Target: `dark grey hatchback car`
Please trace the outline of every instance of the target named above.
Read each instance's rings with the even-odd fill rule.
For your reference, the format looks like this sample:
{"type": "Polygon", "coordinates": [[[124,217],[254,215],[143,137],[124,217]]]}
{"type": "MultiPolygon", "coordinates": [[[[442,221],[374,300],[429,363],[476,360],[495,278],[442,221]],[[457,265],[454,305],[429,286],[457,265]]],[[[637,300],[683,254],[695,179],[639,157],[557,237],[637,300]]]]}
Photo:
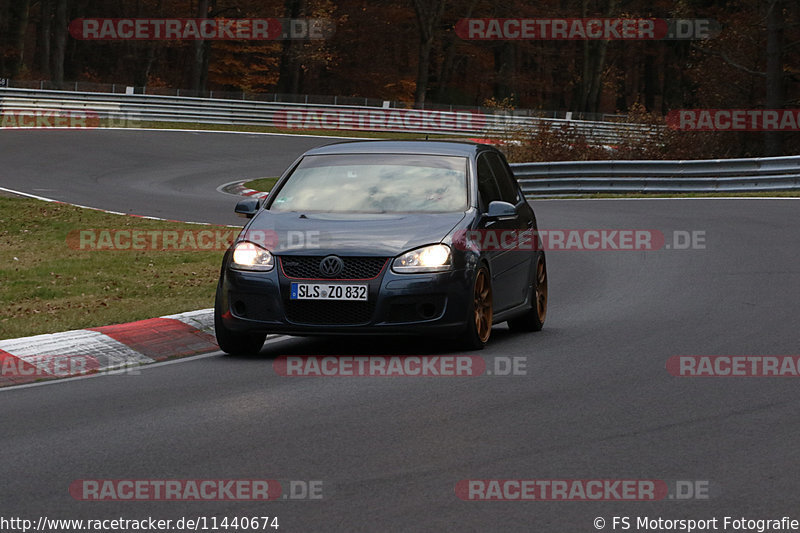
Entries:
{"type": "Polygon", "coordinates": [[[258,353],[268,333],[297,335],[380,334],[433,335],[454,338],[463,348],[480,349],[489,341],[492,325],[507,321],[511,330],[534,331],[542,329],[547,309],[547,276],[544,251],[540,248],[535,217],[501,152],[485,144],[427,141],[364,141],[333,144],[307,151],[284,173],[264,202],[248,198],[237,203],[236,212],[251,219],[224,257],[215,301],[215,329],[220,349],[231,354],[258,353]]]}

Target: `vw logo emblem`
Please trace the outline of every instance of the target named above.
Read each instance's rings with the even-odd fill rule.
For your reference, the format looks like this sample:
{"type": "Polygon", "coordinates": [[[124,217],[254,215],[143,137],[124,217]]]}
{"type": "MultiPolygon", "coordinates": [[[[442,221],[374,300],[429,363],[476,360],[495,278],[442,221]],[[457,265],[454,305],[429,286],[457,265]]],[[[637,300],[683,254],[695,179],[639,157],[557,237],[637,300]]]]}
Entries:
{"type": "Polygon", "coordinates": [[[334,277],[340,274],[344,267],[343,260],[336,256],[332,255],[324,258],[320,263],[319,270],[322,275],[326,277],[334,277]]]}

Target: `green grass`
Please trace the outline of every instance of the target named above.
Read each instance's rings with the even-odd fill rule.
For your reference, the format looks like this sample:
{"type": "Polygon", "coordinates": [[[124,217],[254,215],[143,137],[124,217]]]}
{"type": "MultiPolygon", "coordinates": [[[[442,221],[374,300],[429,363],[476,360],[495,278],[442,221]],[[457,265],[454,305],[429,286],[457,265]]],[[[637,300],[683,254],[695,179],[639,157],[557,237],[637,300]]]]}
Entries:
{"type": "Polygon", "coordinates": [[[261,178],[249,181],[245,183],[244,182],[244,186],[251,189],[263,192],[269,192],[278,180],[278,177],[274,177],[272,178],[261,178]]]}
{"type": "Polygon", "coordinates": [[[182,230],[225,229],[198,225],[149,220],[29,199],[0,197],[0,339],[11,338],[133,321],[169,314],[212,307],[219,269],[224,250],[184,251],[153,250],[149,251],[91,251],[76,249],[77,240],[71,245],[66,241],[70,231],[92,229],[182,230]]]}
{"type": "MultiPolygon", "coordinates": [[[[200,123],[178,122],[142,121],[128,121],[123,124],[110,122],[106,119],[101,119],[99,127],[107,127],[111,125],[115,127],[147,128],[154,129],[183,129],[263,133],[272,133],[289,135],[297,134],[321,136],[350,137],[373,139],[407,139],[416,140],[425,139],[427,135],[416,133],[378,132],[355,130],[293,129],[264,126],[248,125],[210,124],[200,123]]],[[[428,139],[452,139],[453,135],[429,134],[428,139]]]]}

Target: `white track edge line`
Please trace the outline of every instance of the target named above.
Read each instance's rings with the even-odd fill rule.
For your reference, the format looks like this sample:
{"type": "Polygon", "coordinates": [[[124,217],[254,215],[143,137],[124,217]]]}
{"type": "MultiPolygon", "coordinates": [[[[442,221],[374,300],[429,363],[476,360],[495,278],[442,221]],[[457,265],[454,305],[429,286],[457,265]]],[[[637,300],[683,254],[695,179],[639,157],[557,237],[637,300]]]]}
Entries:
{"type": "MultiPolygon", "coordinates": [[[[97,373],[65,378],[61,378],[47,379],[44,381],[33,383],[0,387],[0,394],[7,391],[14,390],[53,385],[67,382],[119,375],[123,375],[133,369],[140,370],[144,370],[157,367],[166,366],[220,356],[225,354],[220,349],[213,352],[183,357],[171,360],[136,365],[115,370],[102,371],[97,373]]],[[[265,341],[264,346],[288,340],[291,337],[287,335],[278,335],[265,341]]]]}

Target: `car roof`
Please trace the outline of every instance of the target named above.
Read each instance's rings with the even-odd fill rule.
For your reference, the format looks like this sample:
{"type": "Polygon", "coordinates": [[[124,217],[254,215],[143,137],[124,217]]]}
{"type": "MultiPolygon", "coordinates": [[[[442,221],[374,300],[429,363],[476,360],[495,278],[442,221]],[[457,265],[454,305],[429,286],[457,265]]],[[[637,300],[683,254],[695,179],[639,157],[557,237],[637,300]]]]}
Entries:
{"type": "Polygon", "coordinates": [[[467,157],[475,154],[479,151],[485,149],[495,150],[487,145],[472,142],[450,141],[395,140],[372,140],[370,141],[351,141],[339,142],[312,149],[306,152],[306,155],[351,154],[407,154],[453,156],[462,156],[467,157]]]}

